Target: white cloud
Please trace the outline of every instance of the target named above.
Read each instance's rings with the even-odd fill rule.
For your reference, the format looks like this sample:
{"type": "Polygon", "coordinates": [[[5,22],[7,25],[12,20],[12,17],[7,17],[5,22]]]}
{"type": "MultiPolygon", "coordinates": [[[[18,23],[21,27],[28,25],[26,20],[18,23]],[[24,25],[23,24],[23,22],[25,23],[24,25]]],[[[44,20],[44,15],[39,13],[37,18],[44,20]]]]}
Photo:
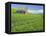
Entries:
{"type": "Polygon", "coordinates": [[[27,10],[28,13],[43,13],[43,9],[39,9],[41,10],[27,10]]]}

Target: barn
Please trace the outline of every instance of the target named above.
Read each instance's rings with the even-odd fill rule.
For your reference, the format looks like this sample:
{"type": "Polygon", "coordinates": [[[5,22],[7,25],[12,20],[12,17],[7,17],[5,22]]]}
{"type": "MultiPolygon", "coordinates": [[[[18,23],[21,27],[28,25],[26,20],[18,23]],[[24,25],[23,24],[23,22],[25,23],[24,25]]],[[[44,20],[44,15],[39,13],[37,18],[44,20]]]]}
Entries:
{"type": "Polygon", "coordinates": [[[27,8],[23,7],[19,7],[16,9],[16,13],[20,13],[23,14],[27,13],[27,8]]]}

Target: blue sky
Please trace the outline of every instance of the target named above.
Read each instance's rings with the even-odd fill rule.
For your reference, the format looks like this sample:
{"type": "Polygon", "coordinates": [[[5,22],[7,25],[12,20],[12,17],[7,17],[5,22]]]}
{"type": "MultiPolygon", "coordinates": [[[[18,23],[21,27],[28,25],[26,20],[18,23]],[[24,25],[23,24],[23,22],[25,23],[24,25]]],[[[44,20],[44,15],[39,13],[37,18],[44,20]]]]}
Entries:
{"type": "Polygon", "coordinates": [[[24,7],[29,9],[27,10],[32,12],[30,13],[43,13],[43,6],[33,5],[28,5],[16,4],[11,4],[11,8],[15,8],[21,6],[19,7],[24,7]]]}

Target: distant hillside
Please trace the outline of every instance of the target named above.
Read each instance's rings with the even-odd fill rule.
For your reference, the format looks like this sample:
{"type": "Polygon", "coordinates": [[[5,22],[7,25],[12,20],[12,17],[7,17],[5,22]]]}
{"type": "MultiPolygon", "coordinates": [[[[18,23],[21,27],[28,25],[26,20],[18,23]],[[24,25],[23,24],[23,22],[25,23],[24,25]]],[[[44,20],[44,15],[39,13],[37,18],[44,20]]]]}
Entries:
{"type": "Polygon", "coordinates": [[[11,8],[11,12],[13,13],[16,13],[16,8],[11,8]]]}

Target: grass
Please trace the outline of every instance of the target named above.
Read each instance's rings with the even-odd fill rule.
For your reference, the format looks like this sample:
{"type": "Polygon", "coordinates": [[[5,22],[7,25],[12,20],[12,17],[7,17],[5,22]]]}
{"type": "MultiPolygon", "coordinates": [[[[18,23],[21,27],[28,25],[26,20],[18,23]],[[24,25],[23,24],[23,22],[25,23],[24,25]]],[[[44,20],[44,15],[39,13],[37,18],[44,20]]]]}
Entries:
{"type": "Polygon", "coordinates": [[[43,31],[43,15],[41,14],[13,14],[12,12],[11,17],[11,24],[12,22],[11,27],[11,32],[19,32],[32,31],[43,31]]]}

